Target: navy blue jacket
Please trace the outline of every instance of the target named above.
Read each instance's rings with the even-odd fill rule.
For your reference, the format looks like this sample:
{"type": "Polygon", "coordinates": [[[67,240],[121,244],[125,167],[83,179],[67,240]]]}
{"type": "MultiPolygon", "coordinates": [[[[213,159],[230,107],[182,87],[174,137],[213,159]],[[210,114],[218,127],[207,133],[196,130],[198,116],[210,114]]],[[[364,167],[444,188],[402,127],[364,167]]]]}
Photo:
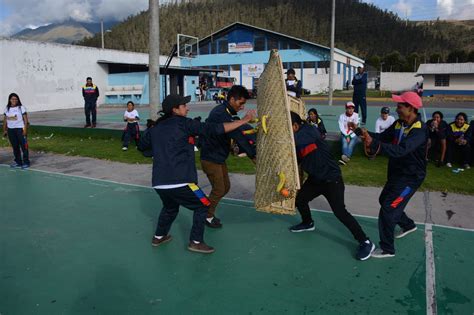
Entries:
{"type": "Polygon", "coordinates": [[[428,127],[419,118],[410,126],[406,126],[400,140],[400,135],[402,124],[402,120],[397,120],[389,128],[379,135],[379,140],[373,136],[373,141],[371,145],[371,151],[375,152],[379,149],[389,157],[388,170],[388,180],[397,180],[401,178],[408,181],[421,182],[426,176],[426,168],[427,164],[425,158],[428,135],[428,127]]]}
{"type": "MultiPolygon", "coordinates": [[[[249,158],[254,158],[256,154],[255,146],[249,142],[248,138],[242,134],[242,129],[237,129],[229,133],[217,135],[205,135],[199,138],[201,146],[201,153],[200,158],[203,160],[213,162],[219,164],[224,164],[230,152],[232,138],[237,143],[241,149],[242,148],[249,158]]],[[[235,115],[237,114],[233,108],[225,101],[224,103],[213,108],[206,121],[208,123],[217,123],[232,122],[235,115]]]]}
{"type": "Polygon", "coordinates": [[[298,163],[302,166],[303,170],[307,173],[316,181],[322,182],[335,181],[341,177],[341,172],[339,167],[333,158],[329,147],[326,142],[322,139],[321,135],[318,129],[310,125],[305,124],[294,134],[298,163]]]}
{"type": "Polygon", "coordinates": [[[302,82],[298,80],[294,80],[296,81],[294,85],[292,85],[288,84],[288,79],[286,79],[285,82],[287,91],[290,91],[295,92],[297,98],[300,98],[302,93],[302,82]]]}
{"type": "Polygon", "coordinates": [[[152,186],[163,185],[169,185],[185,183],[197,183],[197,173],[195,163],[194,140],[194,136],[225,134],[223,124],[216,124],[202,123],[196,120],[180,116],[174,116],[158,123],[149,130],[150,137],[142,137],[141,149],[145,150],[151,148],[153,156],[152,186]]]}
{"type": "Polygon", "coordinates": [[[353,78],[352,83],[352,84],[354,88],[354,95],[359,95],[364,96],[366,95],[367,83],[367,74],[368,73],[364,72],[361,74],[356,73],[353,78]]]}

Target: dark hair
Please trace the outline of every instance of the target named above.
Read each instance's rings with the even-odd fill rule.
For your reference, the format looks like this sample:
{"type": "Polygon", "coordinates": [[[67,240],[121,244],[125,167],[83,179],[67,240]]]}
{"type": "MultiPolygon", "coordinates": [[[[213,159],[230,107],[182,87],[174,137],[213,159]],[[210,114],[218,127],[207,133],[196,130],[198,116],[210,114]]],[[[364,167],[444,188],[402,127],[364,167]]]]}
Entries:
{"type": "Polygon", "coordinates": [[[91,77],[87,77],[86,80],[87,81],[88,80],[92,80],[92,78],[91,77]]]}
{"type": "Polygon", "coordinates": [[[305,124],[305,121],[301,119],[300,115],[299,115],[296,113],[292,111],[290,111],[291,119],[292,124],[296,124],[295,123],[299,125],[305,124]]]}
{"type": "Polygon", "coordinates": [[[314,113],[318,118],[319,116],[318,111],[314,108],[310,108],[312,109],[308,110],[308,117],[310,113],[314,113]]]}
{"type": "Polygon", "coordinates": [[[438,114],[440,116],[441,120],[445,117],[444,116],[443,113],[439,111],[436,111],[432,113],[432,117],[433,119],[435,115],[438,114]]]}
{"type": "Polygon", "coordinates": [[[7,109],[9,110],[11,107],[11,103],[10,101],[12,97],[16,97],[18,100],[18,106],[22,106],[21,100],[20,100],[19,96],[15,93],[11,93],[8,97],[7,109]]]}
{"type": "Polygon", "coordinates": [[[455,116],[455,120],[456,119],[460,116],[462,116],[464,119],[466,123],[468,121],[467,114],[463,112],[461,112],[459,113],[455,116]]]}
{"type": "Polygon", "coordinates": [[[232,97],[237,100],[241,98],[247,99],[251,98],[250,97],[248,90],[243,86],[239,85],[235,85],[228,91],[227,98],[228,102],[232,97]]]}
{"type": "Polygon", "coordinates": [[[128,101],[127,103],[127,107],[129,103],[130,104],[131,102],[132,106],[135,106],[134,102],[132,101],[128,101]]]}

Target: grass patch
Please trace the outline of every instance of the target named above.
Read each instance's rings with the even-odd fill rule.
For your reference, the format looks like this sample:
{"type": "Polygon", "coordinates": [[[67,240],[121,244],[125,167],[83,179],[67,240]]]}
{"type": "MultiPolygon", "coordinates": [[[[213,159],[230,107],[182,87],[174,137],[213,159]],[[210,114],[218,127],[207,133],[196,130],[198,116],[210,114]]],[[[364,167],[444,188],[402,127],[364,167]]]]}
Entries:
{"type": "MultiPolygon", "coordinates": [[[[71,156],[81,156],[134,164],[151,164],[152,160],[145,157],[131,145],[129,151],[123,152],[121,140],[122,131],[116,130],[69,128],[63,127],[32,126],[30,129],[29,142],[30,150],[63,154],[71,156]]],[[[365,157],[359,144],[349,166],[341,167],[345,183],[360,186],[383,186],[386,180],[388,158],[381,156],[371,161],[365,157]]],[[[460,193],[474,195],[474,168],[455,175],[448,167],[438,168],[429,163],[428,170],[428,175],[420,189],[427,190],[460,193]]],[[[247,158],[240,158],[231,155],[227,161],[229,171],[233,173],[255,174],[255,165],[247,158]]],[[[340,155],[340,142],[331,142],[334,158],[340,155]]],[[[6,148],[9,144],[7,138],[2,138],[0,145],[6,148]]],[[[196,165],[200,170],[199,152],[196,152],[196,165]]]]}

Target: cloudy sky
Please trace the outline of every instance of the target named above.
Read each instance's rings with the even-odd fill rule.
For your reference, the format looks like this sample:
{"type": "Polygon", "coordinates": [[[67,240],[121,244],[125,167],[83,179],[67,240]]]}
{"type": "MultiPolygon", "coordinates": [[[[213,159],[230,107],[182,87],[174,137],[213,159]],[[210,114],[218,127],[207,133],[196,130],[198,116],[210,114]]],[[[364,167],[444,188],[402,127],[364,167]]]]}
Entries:
{"type": "MultiPolygon", "coordinates": [[[[121,20],[132,14],[148,9],[148,0],[31,0],[0,0],[0,36],[10,35],[28,27],[34,28],[39,26],[62,21],[70,18],[81,21],[99,21],[101,17],[107,20],[121,20]]],[[[474,0],[362,0],[372,3],[381,8],[393,11],[403,18],[407,17],[411,20],[428,20],[437,18],[446,19],[474,19],[474,0]]],[[[161,2],[170,0],[160,0],[161,2]]]]}

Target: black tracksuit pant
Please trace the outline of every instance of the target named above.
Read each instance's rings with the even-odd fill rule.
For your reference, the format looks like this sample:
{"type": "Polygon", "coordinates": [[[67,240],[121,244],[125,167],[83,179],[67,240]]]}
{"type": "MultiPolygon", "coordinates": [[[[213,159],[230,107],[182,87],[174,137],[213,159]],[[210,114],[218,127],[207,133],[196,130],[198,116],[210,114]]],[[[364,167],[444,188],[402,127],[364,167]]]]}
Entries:
{"type": "Polygon", "coordinates": [[[394,231],[397,224],[405,230],[409,230],[415,226],[414,221],[408,217],[404,211],[407,204],[423,181],[417,181],[404,178],[396,178],[388,181],[385,185],[380,195],[379,200],[381,207],[378,220],[380,241],[380,246],[382,250],[391,253],[395,253],[394,240],[394,231]]]}
{"type": "Polygon", "coordinates": [[[171,226],[178,214],[180,206],[183,206],[193,211],[193,223],[190,235],[190,241],[194,241],[203,242],[204,231],[207,214],[210,203],[206,196],[198,186],[194,184],[190,184],[182,187],[170,189],[155,189],[162,201],[163,207],[160,214],[155,234],[157,236],[163,236],[168,235],[171,226]]]}
{"type": "Polygon", "coordinates": [[[296,197],[296,206],[302,217],[303,222],[308,223],[312,221],[311,211],[308,203],[322,194],[326,198],[334,214],[350,231],[355,239],[360,243],[368,239],[361,227],[353,216],[346,209],[344,201],[344,196],[345,186],[342,177],[335,181],[325,181],[323,182],[315,180],[310,176],[305,182],[296,197]]]}
{"type": "Polygon", "coordinates": [[[97,105],[96,101],[85,101],[85,111],[86,121],[86,125],[91,125],[91,115],[92,117],[92,124],[96,124],[96,120],[97,112],[96,107],[97,109],[97,105]]]}
{"type": "Polygon", "coordinates": [[[23,135],[23,128],[8,128],[7,133],[8,133],[8,137],[13,149],[15,162],[20,165],[26,164],[30,164],[29,157],[27,137],[23,135]],[[22,159],[21,152],[23,152],[23,157],[22,159]]]}
{"type": "Polygon", "coordinates": [[[137,147],[139,144],[140,134],[139,127],[138,123],[134,122],[136,123],[127,123],[127,125],[125,129],[124,130],[122,138],[123,142],[123,147],[128,147],[129,144],[131,139],[133,139],[137,147]]]}

